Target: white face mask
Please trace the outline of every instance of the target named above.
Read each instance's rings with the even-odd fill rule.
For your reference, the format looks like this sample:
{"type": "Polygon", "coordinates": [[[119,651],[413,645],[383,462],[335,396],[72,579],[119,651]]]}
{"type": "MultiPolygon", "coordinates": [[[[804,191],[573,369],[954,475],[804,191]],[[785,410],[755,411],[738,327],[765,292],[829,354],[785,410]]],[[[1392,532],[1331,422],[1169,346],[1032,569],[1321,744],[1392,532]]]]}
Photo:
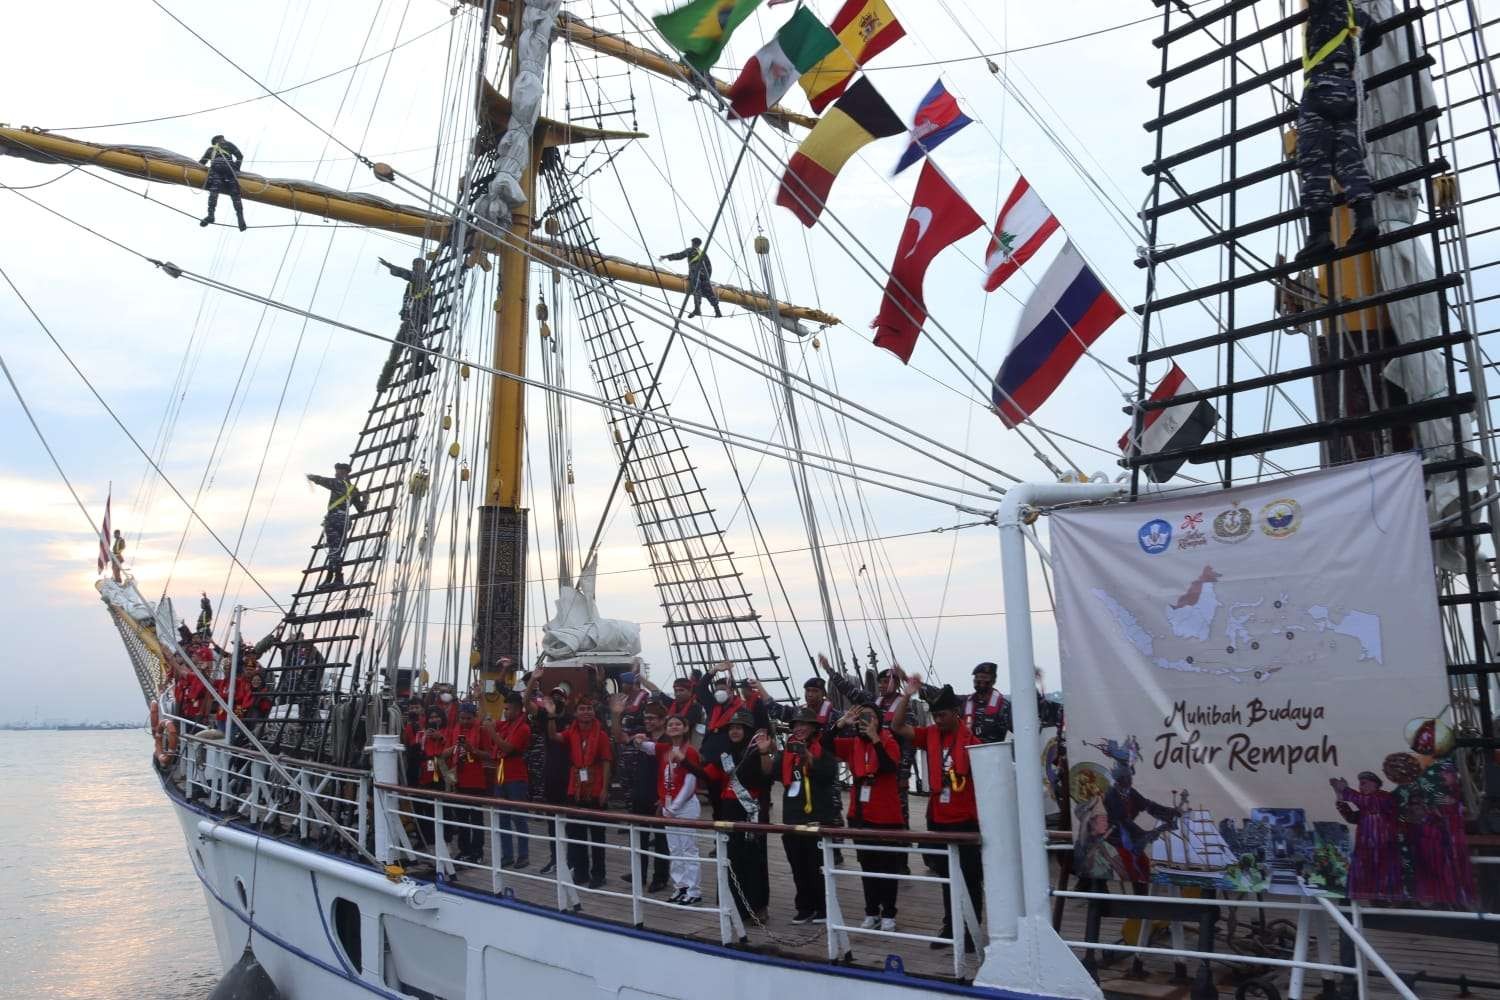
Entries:
{"type": "Polygon", "coordinates": [[[447,703],[451,702],[453,699],[453,694],[445,692],[440,695],[440,701],[447,703]]]}
{"type": "Polygon", "coordinates": [[[720,689],[715,691],[714,696],[716,703],[723,704],[727,702],[730,696],[727,690],[720,689]]]}

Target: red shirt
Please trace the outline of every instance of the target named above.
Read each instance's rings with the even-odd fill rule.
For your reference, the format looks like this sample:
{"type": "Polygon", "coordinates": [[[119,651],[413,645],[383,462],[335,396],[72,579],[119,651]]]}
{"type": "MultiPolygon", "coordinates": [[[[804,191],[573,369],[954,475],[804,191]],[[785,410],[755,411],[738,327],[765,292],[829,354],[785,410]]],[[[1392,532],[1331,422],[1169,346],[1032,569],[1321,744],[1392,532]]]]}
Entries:
{"type": "Polygon", "coordinates": [[[453,726],[448,732],[449,745],[455,748],[452,760],[457,776],[457,788],[466,792],[485,792],[489,791],[488,774],[489,766],[483,756],[493,750],[490,737],[477,721],[466,727],[461,724],[453,726]]]}
{"type": "Polygon", "coordinates": [[[689,765],[701,767],[701,759],[697,749],[689,745],[684,745],[684,760],[680,762],[672,762],[669,758],[674,746],[668,741],[663,740],[654,743],[655,757],[657,769],[657,783],[658,805],[664,805],[673,801],[682,791],[684,778],[690,774],[689,765]]]}
{"type": "Polygon", "coordinates": [[[568,795],[575,800],[596,801],[603,790],[604,771],[601,765],[613,759],[612,743],[608,733],[596,720],[586,728],[579,722],[571,724],[559,734],[569,752],[569,768],[568,795]]]}
{"type": "Polygon", "coordinates": [[[525,755],[531,740],[531,727],[524,714],[518,714],[514,721],[500,720],[496,725],[496,736],[512,749],[503,751],[497,746],[496,751],[500,756],[497,766],[495,784],[500,785],[518,782],[524,783],[528,782],[528,770],[525,755]]]}
{"type": "Polygon", "coordinates": [[[423,756],[423,763],[420,783],[424,785],[442,785],[443,777],[437,765],[437,758],[448,748],[448,733],[442,730],[432,731],[423,730],[420,744],[423,756]]]}
{"type": "Polygon", "coordinates": [[[724,704],[716,704],[711,713],[707,727],[709,732],[717,733],[726,728],[730,720],[736,712],[747,707],[744,701],[736,695],[732,695],[724,704]]]}
{"type": "MultiPolygon", "coordinates": [[[[707,761],[701,767],[704,777],[719,788],[719,799],[739,801],[730,779],[733,769],[726,771],[720,761],[707,761]]],[[[759,783],[758,768],[746,767],[736,775],[741,784],[753,797],[759,798],[766,790],[764,783],[759,783]],[[757,774],[756,778],[750,777],[751,770],[757,774]]],[[[747,752],[748,756],[755,756],[756,752],[752,746],[747,752]]]]}
{"type": "Polygon", "coordinates": [[[900,750],[889,730],[881,729],[877,741],[856,737],[839,737],[834,740],[835,754],[847,763],[854,778],[854,785],[848,808],[848,818],[852,821],[880,825],[903,826],[899,789],[899,770],[900,750]]]}
{"type": "Polygon", "coordinates": [[[944,733],[935,726],[913,726],[914,744],[926,750],[930,795],[928,806],[929,821],[947,824],[977,821],[977,809],[967,748],[979,743],[967,726],[961,723],[952,732],[944,733]]]}
{"type": "MultiPolygon", "coordinates": [[[[241,674],[236,677],[234,698],[230,699],[226,692],[228,688],[228,680],[227,676],[214,682],[215,688],[221,697],[227,701],[231,701],[237,716],[242,716],[251,703],[251,691],[248,679],[241,674]]],[[[215,700],[215,718],[221,722],[225,721],[225,711],[215,700]]]]}

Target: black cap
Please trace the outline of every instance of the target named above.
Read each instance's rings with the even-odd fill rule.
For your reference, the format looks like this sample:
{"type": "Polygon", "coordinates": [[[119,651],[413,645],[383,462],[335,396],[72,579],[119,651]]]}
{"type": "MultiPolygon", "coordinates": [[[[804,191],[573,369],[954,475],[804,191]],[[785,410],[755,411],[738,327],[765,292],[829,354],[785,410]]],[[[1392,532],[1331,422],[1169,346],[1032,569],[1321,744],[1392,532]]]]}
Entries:
{"type": "Polygon", "coordinates": [[[690,240],[691,244],[696,245],[703,243],[700,237],[695,237],[690,240]]]}
{"type": "Polygon", "coordinates": [[[944,685],[938,694],[929,705],[930,711],[934,712],[947,710],[956,712],[960,707],[960,702],[950,685],[944,685]]]}
{"type": "Polygon", "coordinates": [[[971,673],[975,674],[984,673],[998,674],[998,664],[986,661],[978,664],[971,673]]]}
{"type": "Polygon", "coordinates": [[[803,685],[804,689],[817,689],[826,693],[826,685],[824,680],[820,677],[815,676],[805,681],[803,685]]]}
{"type": "Polygon", "coordinates": [[[341,461],[334,464],[334,469],[337,470],[341,469],[346,470],[352,470],[351,463],[341,461]]]}
{"type": "Polygon", "coordinates": [[[508,705],[522,705],[524,700],[520,692],[512,690],[506,693],[505,700],[508,705]]]}

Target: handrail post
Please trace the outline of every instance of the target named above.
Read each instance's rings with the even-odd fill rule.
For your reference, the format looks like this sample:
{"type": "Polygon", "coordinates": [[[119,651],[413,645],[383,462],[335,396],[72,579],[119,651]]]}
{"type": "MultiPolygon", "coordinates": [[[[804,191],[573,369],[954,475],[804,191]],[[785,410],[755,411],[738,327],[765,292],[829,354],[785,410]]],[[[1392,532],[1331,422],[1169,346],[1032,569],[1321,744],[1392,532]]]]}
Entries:
{"type": "Polygon", "coordinates": [[[952,929],[953,973],[956,979],[962,979],[965,952],[964,943],[967,928],[964,918],[964,894],[967,890],[967,883],[963,875],[958,844],[949,843],[947,847],[947,879],[950,892],[950,911],[947,918],[952,929]]]}
{"type": "MultiPolygon", "coordinates": [[[[557,903],[559,911],[566,911],[572,908],[570,901],[570,893],[572,885],[571,867],[568,863],[565,827],[562,816],[553,813],[553,827],[554,849],[556,860],[553,874],[557,892],[557,903]]],[[[576,892],[571,892],[572,899],[576,900],[576,892]]]]}
{"type": "Polygon", "coordinates": [[[730,887],[727,859],[727,835],[720,831],[715,832],[715,867],[718,909],[721,939],[721,944],[727,945],[735,940],[730,915],[734,905],[730,887]]]}
{"type": "MultiPolygon", "coordinates": [[[[498,895],[503,891],[503,878],[502,869],[500,865],[502,857],[500,846],[500,806],[490,806],[483,809],[488,818],[490,849],[490,864],[492,879],[492,891],[498,895]]],[[[515,826],[513,815],[508,821],[513,830],[515,826]]]]}
{"type": "MultiPolygon", "coordinates": [[[[1307,961],[1310,935],[1310,924],[1312,911],[1304,909],[1298,911],[1296,932],[1292,960],[1299,963],[1307,961]]],[[[1299,965],[1291,971],[1288,994],[1290,1000],[1301,1000],[1306,970],[1299,965]]]]}
{"type": "Polygon", "coordinates": [[[444,827],[444,805],[440,797],[434,796],[432,800],[434,823],[434,842],[432,846],[434,857],[434,863],[437,874],[451,874],[453,870],[450,861],[450,857],[448,852],[444,827]]]}
{"type": "Polygon", "coordinates": [[[1363,935],[1361,910],[1357,901],[1351,905],[1355,923],[1351,923],[1330,900],[1321,895],[1313,897],[1344,934],[1350,938],[1356,949],[1356,966],[1360,1000],[1367,996],[1367,985],[1365,963],[1366,958],[1385,978],[1389,986],[1405,1000],[1419,1000],[1401,978],[1369,943],[1363,935]]]}
{"type": "Polygon", "coordinates": [[[850,951],[850,944],[847,932],[843,930],[844,920],[837,890],[836,865],[832,838],[826,835],[819,838],[822,855],[822,872],[825,884],[825,911],[829,960],[837,961],[850,951]]]}
{"type": "MultiPolygon", "coordinates": [[[[375,734],[368,749],[372,764],[371,770],[375,783],[395,786],[400,784],[401,773],[400,766],[403,749],[398,734],[375,734]]],[[[377,790],[376,803],[373,820],[375,829],[375,854],[380,863],[389,865],[398,861],[395,848],[397,840],[393,833],[392,825],[400,826],[402,822],[400,815],[393,815],[394,810],[385,805],[386,795],[377,790]]],[[[360,837],[363,843],[363,824],[360,837]]]]}
{"type": "Polygon", "coordinates": [[[642,829],[632,824],[629,828],[629,850],[628,857],[630,878],[632,915],[632,926],[639,928],[644,925],[641,878],[641,862],[644,856],[640,848],[642,829]]]}
{"type": "Polygon", "coordinates": [[[305,841],[309,838],[309,807],[308,800],[310,792],[305,771],[298,769],[291,772],[294,778],[298,794],[298,813],[299,835],[301,839],[305,841]]]}

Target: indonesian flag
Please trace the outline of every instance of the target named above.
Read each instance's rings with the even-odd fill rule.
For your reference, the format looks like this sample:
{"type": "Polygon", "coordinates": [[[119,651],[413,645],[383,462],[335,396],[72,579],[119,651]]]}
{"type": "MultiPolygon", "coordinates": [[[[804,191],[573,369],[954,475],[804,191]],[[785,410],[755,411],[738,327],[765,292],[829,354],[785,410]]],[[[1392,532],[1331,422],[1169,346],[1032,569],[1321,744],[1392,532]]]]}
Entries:
{"type": "Polygon", "coordinates": [[[1002,208],[992,240],[986,253],[986,271],[985,290],[992,293],[1023,264],[1033,256],[1060,224],[1026,180],[1021,176],[1002,208]]]}
{"type": "Polygon", "coordinates": [[[110,545],[112,535],[111,516],[111,495],[107,494],[105,514],[103,519],[100,540],[99,553],[97,563],[97,571],[102,574],[106,567],[112,563],[112,555],[110,545]]]}
{"type": "MultiPolygon", "coordinates": [[[[1162,453],[1179,452],[1203,442],[1217,423],[1218,411],[1206,400],[1198,400],[1145,411],[1139,449],[1130,447],[1133,426],[1122,435],[1118,443],[1121,452],[1128,457],[1135,453],[1148,457],[1162,453]]],[[[1150,395],[1149,402],[1160,403],[1198,390],[1176,363],[1150,395]]],[[[1147,479],[1160,484],[1170,479],[1183,464],[1185,456],[1180,455],[1144,465],[1147,479]]]]}
{"type": "Polygon", "coordinates": [[[872,325],[876,331],[874,343],[896,354],[904,363],[908,363],[927,315],[923,292],[925,273],[939,252],[983,226],[983,220],[929,158],[924,164],[886,288],[880,311],[872,325]]]}
{"type": "Polygon", "coordinates": [[[752,57],[726,93],[731,105],[731,117],[748,118],[761,114],[776,104],[804,73],[839,46],[838,38],[806,7],[799,7],[774,38],[752,57]]]}

